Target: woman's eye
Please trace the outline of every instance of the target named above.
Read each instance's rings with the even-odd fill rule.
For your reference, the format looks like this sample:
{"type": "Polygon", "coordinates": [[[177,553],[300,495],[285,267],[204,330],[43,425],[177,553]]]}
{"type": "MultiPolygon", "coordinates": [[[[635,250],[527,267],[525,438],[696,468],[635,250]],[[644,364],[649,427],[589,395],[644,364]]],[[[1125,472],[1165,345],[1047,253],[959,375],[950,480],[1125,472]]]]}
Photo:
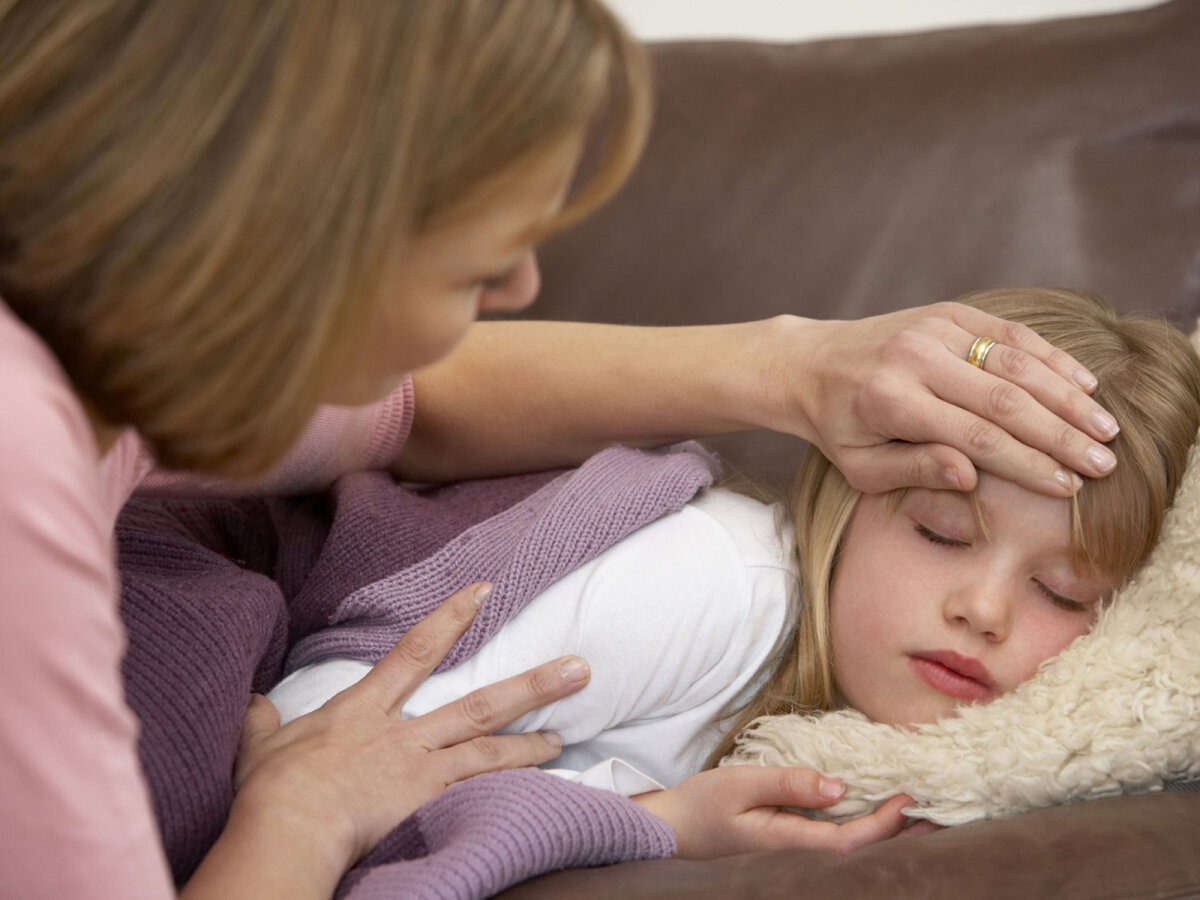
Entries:
{"type": "Polygon", "coordinates": [[[1054,591],[1039,581],[1034,580],[1037,588],[1058,607],[1071,612],[1081,612],[1085,611],[1089,608],[1088,604],[1083,603],[1064,596],[1054,591]]]}
{"type": "Polygon", "coordinates": [[[489,291],[500,290],[504,288],[515,273],[515,269],[511,269],[502,273],[480,279],[477,283],[484,291],[489,291]]]}
{"type": "Polygon", "coordinates": [[[968,542],[948,537],[932,530],[924,525],[918,523],[914,526],[917,533],[928,542],[938,545],[956,548],[964,548],[969,546],[968,542]]]}

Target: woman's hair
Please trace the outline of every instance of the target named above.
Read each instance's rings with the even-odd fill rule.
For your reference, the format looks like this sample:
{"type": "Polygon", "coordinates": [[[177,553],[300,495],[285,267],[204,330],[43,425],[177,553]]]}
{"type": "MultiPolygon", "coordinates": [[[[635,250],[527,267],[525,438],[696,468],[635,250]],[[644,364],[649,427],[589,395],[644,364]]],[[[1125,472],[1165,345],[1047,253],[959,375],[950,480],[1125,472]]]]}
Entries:
{"type": "MultiPolygon", "coordinates": [[[[1089,369],[1100,382],[1091,396],[1117,418],[1121,431],[1109,444],[1120,463],[1108,477],[1087,481],[1073,502],[1072,562],[1081,573],[1097,573],[1123,580],[1133,574],[1152,549],[1186,466],[1189,450],[1200,427],[1200,359],[1185,335],[1164,320],[1117,313],[1104,299],[1063,290],[1041,289],[1003,289],[971,294],[959,300],[1002,318],[1024,324],[1089,369]]],[[[752,701],[736,715],[733,725],[707,762],[711,767],[732,750],[737,734],[758,716],[827,711],[839,705],[829,624],[830,587],[841,541],[860,495],[821,452],[810,446],[795,477],[785,510],[794,529],[793,562],[800,579],[798,621],[781,652],[779,665],[752,701]]],[[[894,492],[897,502],[904,489],[894,492]]]]}
{"type": "Polygon", "coordinates": [[[591,175],[546,231],[580,217],[610,196],[632,170],[649,126],[649,75],[644,52],[597,0],[0,0],[0,297],[50,345],[84,402],[112,425],[134,424],[165,466],[247,476],[270,466],[293,443],[373,323],[390,267],[407,242],[528,173],[567,138],[591,130],[591,175]]]}

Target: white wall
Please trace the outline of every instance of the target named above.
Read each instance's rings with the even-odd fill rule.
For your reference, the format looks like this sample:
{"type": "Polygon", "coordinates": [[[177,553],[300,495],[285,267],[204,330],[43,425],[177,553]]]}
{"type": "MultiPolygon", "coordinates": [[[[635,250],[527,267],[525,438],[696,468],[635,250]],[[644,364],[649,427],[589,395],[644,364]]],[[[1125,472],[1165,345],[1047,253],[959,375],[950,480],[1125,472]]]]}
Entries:
{"type": "Polygon", "coordinates": [[[731,38],[787,41],[855,34],[906,32],[971,24],[1011,22],[1095,14],[1155,6],[1163,0],[607,0],[638,36],[648,40],[731,38]]]}

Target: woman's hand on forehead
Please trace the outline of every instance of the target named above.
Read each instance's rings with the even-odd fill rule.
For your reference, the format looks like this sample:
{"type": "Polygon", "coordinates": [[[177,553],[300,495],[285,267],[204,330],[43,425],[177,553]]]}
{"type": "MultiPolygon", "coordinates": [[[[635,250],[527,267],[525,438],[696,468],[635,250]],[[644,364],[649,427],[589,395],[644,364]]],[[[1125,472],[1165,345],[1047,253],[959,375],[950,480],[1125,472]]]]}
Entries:
{"type": "Polygon", "coordinates": [[[795,417],[807,425],[796,432],[811,439],[843,472],[852,486],[872,493],[907,486],[969,490],[977,483],[977,470],[985,470],[1044,494],[1069,497],[1082,484],[1077,473],[1100,478],[1115,467],[1115,456],[1102,444],[1117,434],[1116,421],[1087,395],[1096,380],[1080,365],[1027,328],[961,304],[943,303],[854,321],[808,322],[797,333],[790,386],[795,417]],[[982,368],[967,361],[970,348],[981,334],[996,339],[982,368]]]}

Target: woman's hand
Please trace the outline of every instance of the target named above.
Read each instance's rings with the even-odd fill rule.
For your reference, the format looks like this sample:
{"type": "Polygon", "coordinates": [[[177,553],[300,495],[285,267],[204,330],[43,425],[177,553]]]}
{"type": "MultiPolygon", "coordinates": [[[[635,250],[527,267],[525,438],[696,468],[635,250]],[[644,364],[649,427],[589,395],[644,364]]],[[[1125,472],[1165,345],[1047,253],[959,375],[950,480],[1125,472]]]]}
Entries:
{"type": "Polygon", "coordinates": [[[1064,496],[1079,488],[1078,472],[1095,478],[1110,473],[1117,460],[1103,444],[1117,434],[1116,420],[1086,395],[1097,383],[1088,371],[1026,327],[958,303],[944,303],[853,321],[778,320],[776,362],[770,375],[785,384],[784,420],[773,425],[811,439],[857,488],[874,493],[905,485],[969,490],[976,484],[976,467],[1045,494],[1064,496]],[[982,369],[966,361],[972,344],[981,335],[995,340],[982,369]]]}
{"type": "Polygon", "coordinates": [[[452,784],[485,772],[539,764],[558,756],[562,740],[551,734],[494,735],[495,731],[529,711],[573,693],[585,685],[590,674],[582,659],[567,657],[474,692],[433,712],[405,721],[400,716],[402,706],[467,629],[489,587],[476,584],[456,594],[406,634],[362,680],[331,699],[323,707],[280,728],[277,711],[265,697],[255,696],[248,713],[235,773],[237,792],[233,818],[285,822],[320,839],[316,844],[339,862],[342,873],[410,813],[452,784]]]}
{"type": "Polygon", "coordinates": [[[412,432],[393,468],[399,477],[417,482],[479,477],[575,464],[615,440],[644,447],[721,432],[768,428],[812,441],[844,472],[852,485],[873,493],[906,486],[971,490],[978,467],[1042,493],[1063,497],[1073,492],[1077,472],[1097,478],[1111,470],[1116,460],[1103,443],[1115,435],[1116,421],[1086,394],[1096,382],[1079,364],[1025,327],[961,304],[943,303],[855,321],[821,321],[789,316],[733,325],[651,328],[558,322],[478,322],[457,350],[439,363],[413,374],[420,397],[412,432]],[[967,362],[968,350],[979,335],[996,339],[982,370],[967,362]]]}
{"type": "Polygon", "coordinates": [[[924,822],[905,829],[906,818],[901,811],[913,801],[903,794],[889,800],[875,812],[843,824],[809,819],[796,813],[780,810],[782,806],[812,809],[828,807],[836,803],[844,791],[844,784],[808,769],[752,766],[732,766],[707,770],[686,779],[674,787],[637,796],[631,799],[672,826],[677,834],[677,857],[688,859],[709,859],[741,852],[806,847],[844,853],[904,833],[923,833],[937,827],[924,822]]]}

